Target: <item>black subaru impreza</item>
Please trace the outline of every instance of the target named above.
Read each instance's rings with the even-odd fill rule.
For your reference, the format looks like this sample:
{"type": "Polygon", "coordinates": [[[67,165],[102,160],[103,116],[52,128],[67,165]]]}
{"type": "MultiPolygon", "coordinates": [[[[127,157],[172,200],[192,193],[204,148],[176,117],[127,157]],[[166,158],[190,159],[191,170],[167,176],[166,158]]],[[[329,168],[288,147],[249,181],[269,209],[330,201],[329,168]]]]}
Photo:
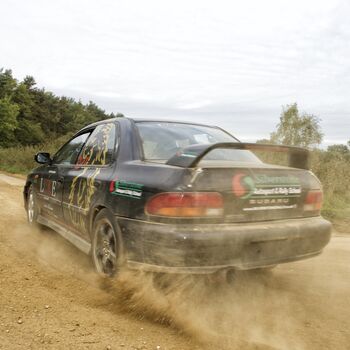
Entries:
{"type": "Polygon", "coordinates": [[[113,276],[122,265],[130,268],[173,273],[211,273],[224,269],[249,269],[266,268],[282,263],[308,258],[319,254],[330,240],[331,224],[320,216],[322,194],[321,183],[308,168],[308,152],[302,148],[242,143],[221,128],[191,123],[115,118],[92,124],[82,129],[53,155],[42,152],[35,155],[35,160],[41,165],[28,175],[24,190],[24,200],[29,223],[45,225],[53,229],[91,257],[97,272],[105,276],[113,276]],[[289,166],[265,164],[257,155],[261,150],[270,153],[286,153],[289,157],[289,166]]]}

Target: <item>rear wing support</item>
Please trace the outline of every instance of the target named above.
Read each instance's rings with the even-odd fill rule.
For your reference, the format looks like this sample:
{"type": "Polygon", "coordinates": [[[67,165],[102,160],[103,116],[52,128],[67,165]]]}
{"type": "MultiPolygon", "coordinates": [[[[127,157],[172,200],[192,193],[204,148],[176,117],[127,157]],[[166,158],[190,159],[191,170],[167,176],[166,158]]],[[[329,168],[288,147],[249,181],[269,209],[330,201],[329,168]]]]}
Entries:
{"type": "Polygon", "coordinates": [[[216,149],[234,149],[243,150],[285,153],[289,153],[289,166],[291,167],[309,170],[309,152],[307,149],[296,147],[281,145],[262,144],[252,143],[238,143],[226,143],[204,144],[198,144],[189,146],[176,153],[173,157],[168,160],[166,164],[186,168],[195,168],[202,159],[210,152],[216,149]]]}

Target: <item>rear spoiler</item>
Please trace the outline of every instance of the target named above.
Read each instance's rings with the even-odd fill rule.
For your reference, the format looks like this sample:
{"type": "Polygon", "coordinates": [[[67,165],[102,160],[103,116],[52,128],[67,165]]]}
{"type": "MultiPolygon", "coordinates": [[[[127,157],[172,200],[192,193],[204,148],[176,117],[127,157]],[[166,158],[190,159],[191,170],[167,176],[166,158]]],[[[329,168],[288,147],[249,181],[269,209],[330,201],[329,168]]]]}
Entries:
{"type": "Polygon", "coordinates": [[[307,149],[296,147],[281,145],[262,144],[252,143],[240,143],[226,143],[204,144],[198,144],[189,146],[176,153],[173,157],[168,160],[166,164],[186,168],[195,168],[205,155],[216,149],[235,149],[242,150],[259,151],[283,153],[289,153],[289,166],[291,167],[309,170],[309,152],[307,149]]]}

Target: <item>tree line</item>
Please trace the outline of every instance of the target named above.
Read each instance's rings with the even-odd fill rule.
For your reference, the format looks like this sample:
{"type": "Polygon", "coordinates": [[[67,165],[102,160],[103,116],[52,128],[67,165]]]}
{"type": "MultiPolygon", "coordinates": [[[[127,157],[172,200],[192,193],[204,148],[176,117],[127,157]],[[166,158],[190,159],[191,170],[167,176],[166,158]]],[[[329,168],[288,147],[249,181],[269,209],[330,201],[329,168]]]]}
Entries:
{"type": "Polygon", "coordinates": [[[0,147],[5,148],[15,146],[39,145],[49,139],[55,139],[76,131],[88,124],[104,119],[122,116],[122,114],[108,114],[91,101],[85,104],[65,96],[57,96],[51,92],[36,86],[35,79],[31,76],[26,76],[21,82],[14,78],[11,70],[0,69],[0,147]]]}
{"type": "MultiPolygon", "coordinates": [[[[57,96],[51,92],[36,86],[35,79],[31,76],[26,76],[21,82],[14,78],[11,70],[0,68],[0,147],[4,148],[8,147],[44,144],[48,139],[52,140],[76,131],[88,124],[104,119],[124,116],[120,113],[112,113],[108,114],[91,101],[86,104],[65,96],[57,96]]],[[[270,138],[256,141],[260,142],[298,146],[315,149],[321,144],[324,135],[321,129],[320,119],[315,115],[299,112],[298,105],[294,103],[283,107],[279,122],[275,131],[270,134],[270,138]]],[[[328,151],[345,156],[350,155],[350,141],[346,144],[329,146],[328,151]]]]}

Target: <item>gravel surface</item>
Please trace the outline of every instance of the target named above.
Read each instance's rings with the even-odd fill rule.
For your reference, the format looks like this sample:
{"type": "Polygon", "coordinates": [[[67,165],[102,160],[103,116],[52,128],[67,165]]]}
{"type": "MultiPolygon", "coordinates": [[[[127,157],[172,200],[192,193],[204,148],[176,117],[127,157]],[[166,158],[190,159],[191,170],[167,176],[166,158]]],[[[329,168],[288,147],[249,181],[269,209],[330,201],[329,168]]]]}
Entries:
{"type": "Polygon", "coordinates": [[[51,230],[31,230],[26,223],[22,197],[23,180],[0,173],[0,349],[175,349],[179,350],[196,349],[350,349],[350,235],[335,235],[321,256],[308,260],[279,266],[269,273],[243,273],[238,275],[234,286],[201,277],[159,277],[126,271],[122,272],[118,280],[109,282],[101,281],[93,272],[88,258],[51,230]]]}

